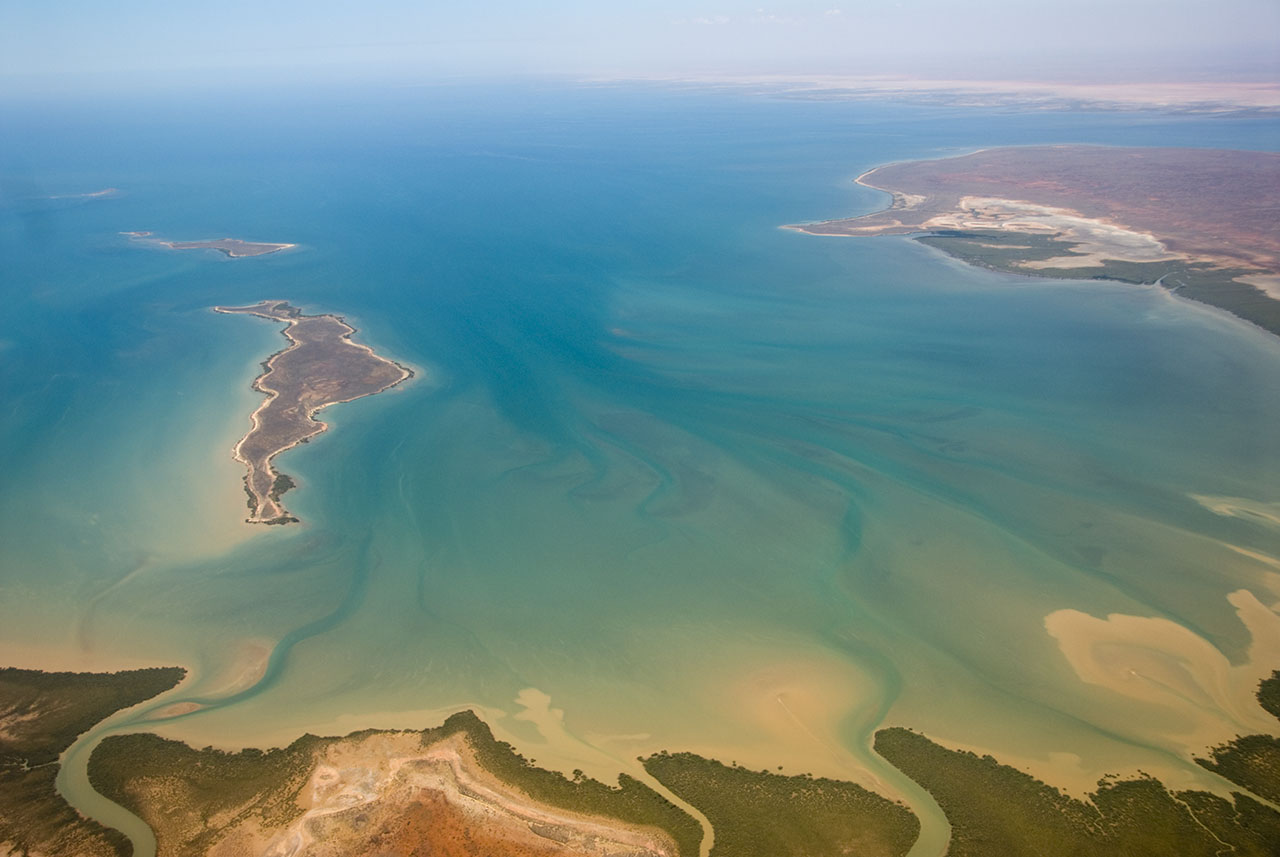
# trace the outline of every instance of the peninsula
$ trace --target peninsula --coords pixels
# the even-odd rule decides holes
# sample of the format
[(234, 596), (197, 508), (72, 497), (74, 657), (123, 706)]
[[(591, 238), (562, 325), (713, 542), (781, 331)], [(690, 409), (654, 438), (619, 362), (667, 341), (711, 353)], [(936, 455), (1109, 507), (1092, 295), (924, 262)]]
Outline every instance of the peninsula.
[(283, 524), (298, 522), (281, 504), (281, 495), (295, 485), (291, 478), (276, 471), (271, 462), (276, 455), (305, 441), (328, 428), (314, 417), (324, 407), (379, 393), (413, 376), (410, 369), (375, 354), (371, 348), (350, 341), (356, 330), (338, 316), (330, 314), (308, 316), (285, 301), (266, 301), (250, 306), (213, 308), (220, 313), (252, 315), (288, 324), (283, 333), (291, 344), (263, 362), (264, 371), (252, 385), (269, 398), (251, 415), (252, 427), (233, 449), (233, 456), (248, 467), (245, 479), (250, 523)]
[(145, 241), (172, 249), (182, 250), (205, 249), (217, 250), (232, 258), (241, 258), (265, 255), (296, 247), (296, 244), (284, 243), (249, 242), (240, 239), (228, 238), (181, 242), (168, 241), (152, 237), (153, 233), (146, 231), (133, 231), (121, 233), (136, 241)]
[(1218, 307), (1280, 336), (1280, 233), (1275, 228), (1276, 200), (1280, 190), (1280, 153), (1244, 151), (1063, 145), (994, 148), (959, 157), (889, 164), (862, 174), (857, 183), (891, 193), (891, 207), (865, 216), (785, 227), (816, 235), (857, 236), (928, 233), (918, 239), (973, 264), (1016, 273), (1061, 278), (1107, 279), (1164, 286), (1180, 296)]

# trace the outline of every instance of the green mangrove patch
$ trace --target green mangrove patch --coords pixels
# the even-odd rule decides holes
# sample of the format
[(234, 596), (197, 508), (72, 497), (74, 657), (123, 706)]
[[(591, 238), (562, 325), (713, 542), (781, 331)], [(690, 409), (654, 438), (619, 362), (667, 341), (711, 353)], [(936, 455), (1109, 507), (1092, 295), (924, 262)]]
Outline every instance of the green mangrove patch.
[(123, 834), (83, 817), (56, 792), (55, 783), (59, 770), (58, 757), (82, 734), (113, 713), (149, 699), (177, 685), (185, 675), (184, 669), (173, 667), (106, 673), (47, 672), (9, 668), (0, 669), (0, 853), (23, 855), (81, 855), (85, 857), (127, 857), (133, 850)]
[(909, 809), (853, 783), (804, 775), (790, 776), (727, 765), (689, 753), (660, 753), (642, 760), (646, 770), (674, 793), (704, 813), (716, 832), (711, 857), (801, 857), (805, 855), (867, 855), (877, 857), (907, 854), (919, 833), (920, 823)]
[(1104, 778), (1087, 800), (1076, 800), (1030, 775), (985, 756), (946, 748), (913, 731), (897, 727), (877, 731), (874, 746), (878, 753), (925, 788), (941, 806), (953, 829), (948, 857), (1106, 857), (1129, 855), (1148, 857), (1215, 857), (1229, 853), (1238, 857), (1275, 857), (1280, 839), (1280, 813), (1243, 794), (1233, 793), (1231, 801), (1203, 791), (1170, 792), (1161, 782), (1145, 774), (1130, 779)]

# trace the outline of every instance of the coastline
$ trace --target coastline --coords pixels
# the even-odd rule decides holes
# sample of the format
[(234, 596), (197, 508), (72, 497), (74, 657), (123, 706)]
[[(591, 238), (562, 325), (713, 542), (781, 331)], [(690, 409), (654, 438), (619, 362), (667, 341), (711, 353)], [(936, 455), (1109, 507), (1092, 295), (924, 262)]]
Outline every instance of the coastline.
[[(1267, 180), (1280, 175), (1275, 154), (1255, 151), (1132, 148), (1062, 144), (984, 148), (960, 155), (885, 163), (863, 171), (853, 183), (892, 195), (888, 206), (852, 217), (784, 225), (779, 228), (825, 237), (908, 236), (967, 264), (994, 271), (1047, 279), (1087, 279), (1160, 286), (1176, 297), (1216, 308), (1280, 337), (1280, 244), (1250, 212), (1265, 202)], [(1228, 183), (1221, 175), (1236, 164), (1241, 174)], [(893, 173), (885, 182), (872, 179), (886, 170)]]

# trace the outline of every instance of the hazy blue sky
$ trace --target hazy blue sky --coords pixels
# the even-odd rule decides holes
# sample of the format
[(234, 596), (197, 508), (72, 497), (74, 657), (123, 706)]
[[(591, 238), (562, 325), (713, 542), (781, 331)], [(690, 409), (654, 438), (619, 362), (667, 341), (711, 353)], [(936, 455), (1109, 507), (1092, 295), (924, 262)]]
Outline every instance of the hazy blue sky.
[(1275, 74), (1280, 49), (1280, 0), (782, 0), (775, 2), (720, 0), (656, 0), (644, 3), (574, 0), (481, 0), (475, 3), (396, 0), (227, 0), (199, 4), (170, 0), (0, 0), (0, 78), (10, 87), (38, 77), (176, 71), (231, 74), (326, 75), (547, 72), (611, 74), (807, 72), (906, 73), (968, 77), (1201, 75), (1216, 67)]

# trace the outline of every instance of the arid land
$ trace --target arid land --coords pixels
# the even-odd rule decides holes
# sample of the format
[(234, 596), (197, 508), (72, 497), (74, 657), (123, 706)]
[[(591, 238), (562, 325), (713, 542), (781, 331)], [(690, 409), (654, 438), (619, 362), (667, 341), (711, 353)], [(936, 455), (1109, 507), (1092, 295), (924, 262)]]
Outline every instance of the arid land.
[(676, 86), (729, 88), (776, 98), (823, 101), (852, 101), (885, 100), (941, 106), (1026, 111), (1117, 111), (1154, 110), (1177, 114), (1273, 114), (1280, 110), (1280, 84), (1273, 80), (1237, 81), (1226, 80), (1112, 81), (1065, 81), (1022, 79), (944, 79), (898, 75), (805, 75), (769, 74), (759, 75), (705, 74), (607, 78), (602, 80), (643, 80)]
[(217, 313), (246, 314), (288, 324), (283, 333), (291, 344), (263, 362), (264, 372), (254, 382), (253, 387), (269, 398), (251, 416), (252, 427), (232, 451), (235, 458), (246, 465), (248, 472), (245, 478), (250, 523), (281, 524), (296, 522), (281, 503), (281, 495), (295, 485), (292, 479), (275, 471), (271, 460), (278, 454), (310, 439), (328, 428), (314, 417), (321, 408), (379, 393), (413, 376), (412, 370), (375, 354), (371, 348), (350, 341), (356, 330), (339, 317), (331, 314), (308, 316), (284, 301), (265, 301), (255, 305), (240, 307), (214, 307)]
[(555, 775), (570, 791), (599, 792), (620, 818), (590, 812), (588, 799), (580, 800), (578, 810), (540, 800), (489, 772), (478, 757), (486, 751), (514, 757), (509, 748), (494, 741), (486, 726), (471, 714), (461, 714), (440, 727), (420, 732), (362, 732), (341, 739), (306, 736), (284, 749), (233, 754), (191, 748), (145, 734), (105, 739), (89, 763), (94, 788), (140, 814), (156, 832), (159, 857), (193, 854), (228, 857), (263, 855), (435, 854), (450, 857), (477, 855), (544, 857), (568, 853), (598, 857), (677, 857), (679, 845), (661, 823), (665, 815), (685, 823), (676, 830), (697, 837), (697, 826), (678, 809), (639, 783), (613, 791), (594, 781), (574, 782)]
[(189, 250), (210, 249), (219, 251), (232, 258), (241, 258), (265, 255), (293, 248), (298, 245), (289, 243), (250, 242), (232, 238), (179, 242), (163, 240), (153, 237), (153, 233), (146, 231), (135, 231), (121, 233), (136, 241), (143, 241), (177, 250)]
[(1003, 271), (1060, 278), (1090, 278), (1163, 285), (1177, 295), (1218, 307), (1280, 336), (1280, 232), (1275, 226), (1280, 208), (1280, 154), (1245, 151), (1064, 145), (988, 149), (960, 157), (889, 164), (864, 173), (857, 182), (892, 194), (890, 208), (864, 216), (786, 227), (815, 235), (862, 236), (927, 233), (920, 240), (968, 262)]

